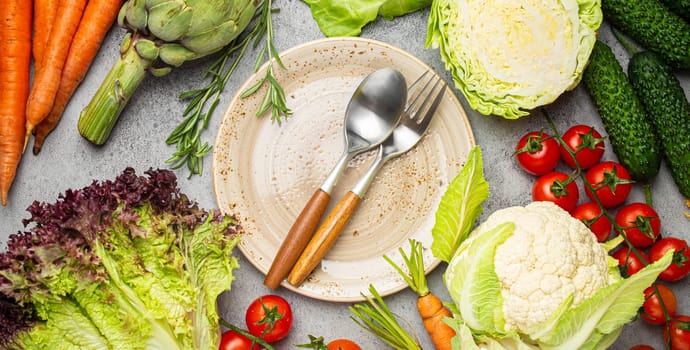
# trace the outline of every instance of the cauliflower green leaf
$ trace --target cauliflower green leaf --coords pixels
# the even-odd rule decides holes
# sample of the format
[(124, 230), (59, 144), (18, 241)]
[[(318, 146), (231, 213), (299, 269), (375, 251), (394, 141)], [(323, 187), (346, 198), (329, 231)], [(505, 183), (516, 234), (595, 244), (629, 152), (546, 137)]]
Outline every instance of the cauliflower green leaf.
[(459, 174), (455, 177), (444, 194), (437, 210), (435, 218), (435, 223), (432, 229), (433, 242), (431, 248), (434, 255), (445, 262), (449, 262), (462, 242), (468, 235), (483, 210), (481, 205), (489, 197), (489, 185), (484, 176), (480, 146), (476, 146), (470, 150), (466, 162)]

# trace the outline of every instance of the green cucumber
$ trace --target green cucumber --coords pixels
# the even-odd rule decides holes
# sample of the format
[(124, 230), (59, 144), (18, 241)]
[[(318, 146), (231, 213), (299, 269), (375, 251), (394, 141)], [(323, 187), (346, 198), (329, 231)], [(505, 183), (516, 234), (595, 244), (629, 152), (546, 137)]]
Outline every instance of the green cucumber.
[(661, 0), (662, 3), (673, 12), (686, 20), (690, 20), (690, 0)]
[(634, 53), (628, 64), (628, 76), (633, 87), (637, 93), (653, 124), (661, 141), (662, 148), (666, 162), (671, 171), (674, 181), (684, 196), (690, 197), (690, 104), (687, 99), (678, 79), (667, 65), (654, 53), (647, 51)]
[(690, 25), (683, 19), (657, 0), (602, 0), (601, 4), (604, 17), (607, 21), (650, 51), (655, 52), (670, 65), (674, 68), (690, 68)]
[(660, 144), (652, 125), (641, 102), (635, 92), (623, 69), (610, 48), (604, 43), (597, 40), (590, 56), (588, 65), (583, 73), (583, 81), (598, 110), (614, 152), (618, 157), (619, 162), (630, 172), (632, 178), (637, 181), (648, 182), (658, 173), (661, 162), (661, 153)]

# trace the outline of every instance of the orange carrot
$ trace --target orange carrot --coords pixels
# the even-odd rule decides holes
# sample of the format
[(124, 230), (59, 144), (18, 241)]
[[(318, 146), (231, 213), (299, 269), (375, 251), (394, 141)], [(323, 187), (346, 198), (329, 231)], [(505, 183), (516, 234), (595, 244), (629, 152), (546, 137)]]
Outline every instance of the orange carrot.
[(0, 8), (0, 174), (0, 195), (3, 206), (7, 204), (8, 193), (15, 176), (21, 158), (25, 131), (25, 107), (29, 92), (31, 46), (32, 0), (4, 0)]
[(452, 316), (451, 312), (445, 307), (440, 299), (435, 295), (431, 293), (427, 293), (417, 299), (417, 307), (425, 328), (437, 350), (451, 349), (451, 340), (456, 334), (454, 330), (449, 325), (444, 322), (444, 318)]
[(429, 290), (426, 278), (423, 257), (423, 249), (420, 242), (410, 239), (410, 252), (409, 257), (400, 247), (399, 251), (403, 258), (409, 272), (409, 274), (404, 271), (398, 266), (388, 257), (384, 255), (384, 257), (400, 274), (413, 291), (418, 294), (417, 305), (418, 312), (423, 321), (424, 326), (432, 342), (438, 350), (442, 350), (451, 349), (451, 340), (456, 334), (455, 330), (443, 321), (447, 317), (452, 317), (452, 313), (445, 307), (440, 299)]
[(57, 125), (66, 107), (74, 92), (84, 78), (104, 39), (116, 18), (122, 4), (123, 0), (90, 0), (85, 9), (77, 30), (74, 35), (63, 69), (55, 99), (50, 113), (34, 129), (34, 140), (33, 153), (38, 154), (46, 137)]
[(34, 0), (34, 26), (37, 30), (33, 32), (32, 49), (34, 60), (34, 67), (41, 65), (43, 55), (55, 18), (59, 1), (60, 0)]
[(33, 129), (39, 123), (47, 116), (53, 105), (60, 81), (60, 77), (68, 54), (70, 44), (80, 22), (87, 0), (60, 0), (52, 30), (43, 54), (43, 63), (34, 73), (34, 78), (26, 108), (26, 129), (24, 147), (26, 145)]

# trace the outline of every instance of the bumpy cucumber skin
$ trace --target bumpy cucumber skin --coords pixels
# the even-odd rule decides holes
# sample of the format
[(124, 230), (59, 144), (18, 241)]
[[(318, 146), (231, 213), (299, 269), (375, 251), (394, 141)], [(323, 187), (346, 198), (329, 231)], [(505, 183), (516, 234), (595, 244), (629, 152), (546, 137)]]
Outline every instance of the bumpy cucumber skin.
[(583, 74), (583, 81), (598, 110), (614, 152), (618, 156), (618, 160), (627, 168), (633, 179), (637, 181), (648, 182), (657, 174), (660, 167), (661, 157), (660, 143), (641, 103), (626, 75), (610, 48), (604, 42), (596, 41), (588, 65)]
[(690, 0), (661, 0), (662, 3), (673, 12), (687, 20), (690, 20)]
[(670, 169), (674, 180), (682, 194), (690, 198), (690, 105), (678, 80), (667, 65), (655, 54), (647, 51), (635, 53), (628, 64), (628, 76), (633, 87), (637, 93), (661, 140), (662, 149), (666, 158), (666, 162)]
[(602, 0), (601, 4), (603, 13), (606, 20), (621, 31), (634, 39), (648, 50), (655, 52), (674, 68), (690, 68), (690, 25), (683, 19), (657, 0)]

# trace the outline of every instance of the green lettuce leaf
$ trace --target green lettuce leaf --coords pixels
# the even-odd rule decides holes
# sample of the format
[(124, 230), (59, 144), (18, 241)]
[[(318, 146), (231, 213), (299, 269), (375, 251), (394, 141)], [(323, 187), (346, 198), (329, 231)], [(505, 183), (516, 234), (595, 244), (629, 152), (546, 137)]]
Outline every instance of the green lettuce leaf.
[(351, 0), (347, 1), (333, 0), (304, 0), (310, 7), (312, 15), (323, 34), (329, 37), (340, 36), (359, 36), (363, 27), (367, 24), (375, 20), (379, 15), (389, 20), (399, 16), (419, 10), (427, 7), (431, 4), (432, 0)]
[(482, 212), (482, 203), (489, 197), (489, 185), (484, 177), (480, 146), (476, 146), (469, 152), (467, 160), (463, 168), (450, 184), (442, 198), (436, 213), (436, 220), (432, 232), (433, 241), (431, 247), (434, 256), (446, 262), (450, 261), (458, 248), (470, 232), (475, 222)]
[[(38, 325), (27, 332), (20, 335), (17, 344), (25, 349), (48, 349), (53, 350), (74, 349), (78, 348), (88, 350), (107, 349), (111, 345), (105, 337), (84, 313), (76, 303), (68, 299), (63, 299), (45, 307), (50, 309), (51, 318), (46, 322)], [(144, 348), (141, 339), (132, 334), (128, 349)], [(60, 338), (60, 342), (55, 340)]]
[[(195, 286), (195, 294), (191, 309), (194, 310), (193, 326), (194, 332), (194, 348), (199, 349), (214, 349), (219, 341), (218, 327), (220, 319), (217, 308), (217, 298), (222, 292), (230, 289), (231, 284), (234, 279), (233, 270), (240, 266), (232, 252), (239, 240), (239, 235), (229, 240), (225, 236), (224, 230), (210, 224), (210, 217), (205, 224), (196, 227), (194, 231), (184, 235), (183, 251), (186, 255), (186, 263), (192, 286)], [(226, 217), (226, 224), (230, 224), (231, 219)]]
[(59, 349), (215, 349), (218, 345), (221, 331), (216, 301), (220, 293), (229, 289), (238, 263), (232, 252), (240, 238), (238, 226), (234, 217), (201, 209), (178, 189), (174, 173), (162, 170), (150, 170), (147, 177), (136, 175), (133, 169), (129, 168), (113, 181), (94, 182), (86, 188), (68, 191), (55, 203), (36, 203), (30, 208), (33, 224), (31, 231), (9, 237), (8, 251), (0, 254), (0, 301), (18, 309), (3, 320), (12, 333), (0, 336), (0, 348)]

